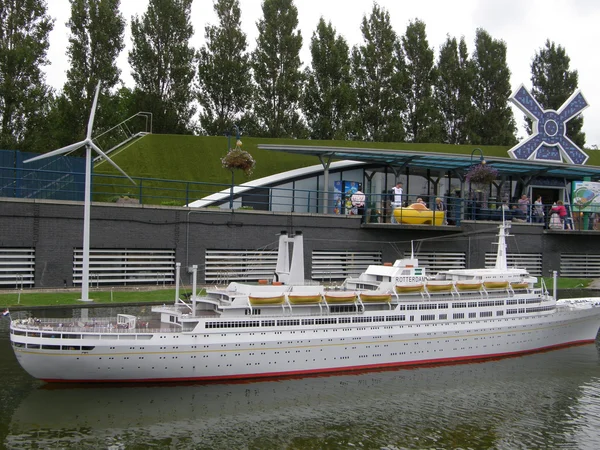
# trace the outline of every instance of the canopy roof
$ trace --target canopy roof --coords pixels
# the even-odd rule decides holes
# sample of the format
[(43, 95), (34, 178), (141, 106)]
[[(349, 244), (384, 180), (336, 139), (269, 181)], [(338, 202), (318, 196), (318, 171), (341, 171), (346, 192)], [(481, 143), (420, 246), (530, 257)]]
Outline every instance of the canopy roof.
[[(315, 156), (320, 158), (322, 162), (337, 160), (351, 160), (398, 168), (405, 167), (446, 171), (453, 171), (457, 174), (463, 174), (471, 165), (479, 163), (482, 156), (478, 153), (469, 155), (405, 150), (389, 150), (341, 147), (288, 145), (266, 144), (258, 144), (259, 149)], [(544, 176), (562, 178), (569, 180), (581, 180), (585, 177), (590, 177), (592, 181), (600, 180), (600, 166), (572, 165), (561, 163), (521, 160), (497, 157), (484, 157), (486, 162), (498, 170), (499, 175), (514, 176)]]

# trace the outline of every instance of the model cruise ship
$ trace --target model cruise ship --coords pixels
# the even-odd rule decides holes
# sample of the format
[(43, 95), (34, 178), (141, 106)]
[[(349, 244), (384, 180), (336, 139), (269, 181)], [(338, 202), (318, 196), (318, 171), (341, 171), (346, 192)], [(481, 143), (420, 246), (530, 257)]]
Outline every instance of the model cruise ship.
[(337, 289), (306, 283), (304, 279), (303, 235), (280, 234), (277, 268), (272, 281), (256, 284), (232, 283), (222, 288), (209, 288), (204, 295), (196, 295), (195, 282), (190, 300), (175, 299), (174, 304), (152, 307), (155, 317), (144, 318), (123, 314), (111, 318), (95, 319), (92, 324), (70, 318), (45, 320), (19, 319), (11, 321), (10, 338), (18, 362), (32, 376), (50, 382), (157, 382), (226, 380), (289, 376), (490, 359), (594, 342), (600, 326), (600, 297), (558, 300), (523, 269), (506, 267), (506, 238), (509, 224), (499, 225), (497, 258), (495, 268), (447, 270), (429, 278), (414, 256), (391, 265), (371, 266), (357, 278), (349, 279)]

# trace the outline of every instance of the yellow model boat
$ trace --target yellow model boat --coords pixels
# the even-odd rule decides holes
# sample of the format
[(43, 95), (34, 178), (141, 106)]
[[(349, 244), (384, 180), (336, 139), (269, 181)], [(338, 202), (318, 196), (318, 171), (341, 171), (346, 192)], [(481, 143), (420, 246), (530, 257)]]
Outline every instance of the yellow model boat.
[(471, 290), (480, 290), (482, 285), (482, 281), (457, 281), (456, 283), (456, 287), (457, 289), (462, 291)]
[(484, 282), (484, 287), (487, 289), (503, 289), (507, 287), (508, 285), (508, 281), (488, 281)]
[(392, 298), (391, 294), (387, 293), (360, 293), (360, 298), (362, 302), (384, 302), (388, 303), (391, 302), (391, 298)]
[(449, 291), (451, 290), (453, 285), (452, 282), (448, 281), (431, 281), (427, 282), (426, 287), (427, 291), (432, 292), (440, 292)]
[(320, 294), (309, 295), (295, 294), (288, 294), (288, 301), (293, 304), (315, 304), (321, 302), (322, 298)]
[(397, 284), (395, 287), (396, 293), (402, 294), (405, 293), (411, 293), (422, 292), (424, 289), (424, 284), (422, 283), (408, 283), (406, 284)]
[(285, 299), (284, 295), (279, 295), (275, 296), (249, 296), (249, 301), (251, 305), (279, 305), (284, 303)]
[(356, 294), (353, 292), (326, 292), (324, 295), (326, 302), (331, 303), (345, 303), (352, 302), (356, 301)]
[(512, 289), (525, 289), (528, 287), (528, 283), (524, 282), (513, 282), (511, 283), (510, 284)]
[(393, 212), (395, 218), (398, 223), (413, 224), (425, 224), (442, 225), (444, 222), (444, 211), (435, 211), (428, 209), (424, 204), (416, 203), (406, 207), (396, 208)]

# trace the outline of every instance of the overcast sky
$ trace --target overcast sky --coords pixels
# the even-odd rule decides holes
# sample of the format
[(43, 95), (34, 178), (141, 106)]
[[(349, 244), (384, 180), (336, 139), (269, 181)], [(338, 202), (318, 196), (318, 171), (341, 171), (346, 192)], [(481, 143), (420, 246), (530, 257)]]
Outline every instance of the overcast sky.
[[(507, 45), (507, 60), (511, 73), (511, 85), (514, 91), (521, 83), (531, 89), (531, 61), (536, 51), (542, 48), (547, 38), (564, 47), (571, 60), (570, 68), (579, 72), (579, 87), (590, 105), (583, 113), (588, 147), (600, 144), (600, 55), (597, 48), (600, 43), (600, 1), (595, 0), (396, 0), (379, 0), (378, 4), (389, 11), (397, 35), (403, 35), (409, 22), (417, 18), (425, 22), (429, 44), (437, 54), (447, 35), (458, 38), (465, 37), (470, 53), (474, 50), (475, 30), (480, 27), (486, 30), (493, 38), (505, 41)], [(302, 61), (306, 65), (310, 64), (309, 41), (321, 16), (332, 23), (338, 33), (344, 36), (350, 47), (362, 43), (360, 24), (364, 16), (371, 13), (373, 2), (369, 0), (295, 0), (299, 15), (299, 24), (303, 37)], [(65, 25), (70, 15), (69, 0), (48, 0), (49, 15), (56, 19), (50, 38), (49, 58), (51, 65), (46, 68), (47, 82), (59, 90), (65, 81), (68, 62), (65, 53), (68, 43), (68, 32)], [(148, 0), (121, 0), (121, 9), (127, 22), (125, 41), (126, 48), (119, 57), (119, 65), (122, 70), (121, 76), (126, 85), (132, 87), (133, 83), (127, 64), (127, 54), (130, 48), (129, 24), (132, 15), (141, 15), (147, 10)], [(194, 0), (192, 17), (195, 33), (191, 45), (199, 49), (204, 43), (204, 28), (207, 23), (216, 24), (212, 0)], [(242, 27), (247, 36), (250, 50), (254, 48), (257, 35), (256, 22), (262, 17), (261, 0), (241, 0), (242, 16)], [(523, 114), (514, 107), (516, 121), (520, 127), (519, 138), (526, 135), (522, 130)]]

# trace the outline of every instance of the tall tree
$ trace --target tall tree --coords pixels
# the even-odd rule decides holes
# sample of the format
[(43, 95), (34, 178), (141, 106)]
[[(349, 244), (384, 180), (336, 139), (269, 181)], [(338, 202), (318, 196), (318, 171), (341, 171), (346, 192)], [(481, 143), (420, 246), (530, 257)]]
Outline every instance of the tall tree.
[(303, 74), (300, 69), (301, 63), (299, 55), (302, 45), (302, 37), (298, 28), (298, 12), (293, 0), (264, 0), (262, 5), (263, 17), (257, 24), (259, 34), (257, 40), (257, 45), (253, 55), (253, 66), (256, 91), (254, 106), (255, 117), (258, 117), (263, 136), (274, 137), (300, 137), (304, 132), (299, 113), (299, 107), (303, 78)]
[(442, 139), (443, 143), (458, 144), (469, 144), (469, 123), (473, 116), (473, 107), (471, 101), (473, 93), (472, 85), (474, 76), (472, 63), (470, 62), (466, 43), (463, 36), (458, 44), (456, 38), (448, 38), (441, 47), (437, 67), (437, 77), (434, 95), (436, 106), (441, 115)]
[(405, 107), (401, 92), (406, 84), (406, 72), (403, 53), (400, 42), (391, 24), (389, 13), (375, 3), (368, 19), (364, 15), (361, 27), (364, 44), (353, 48), (352, 55), (352, 70), (357, 98), (357, 132), (364, 139), (376, 141), (401, 141), (406, 137), (401, 114)]
[(348, 133), (351, 129), (350, 121), (354, 100), (349, 52), (349, 48), (344, 38), (337, 35), (332, 25), (321, 18), (311, 40), (312, 67), (306, 70), (307, 83), (302, 102), (304, 113), (307, 119), (311, 137), (315, 139), (346, 139)]
[(133, 46), (128, 58), (135, 83), (135, 108), (153, 113), (153, 130), (160, 133), (188, 133), (192, 128), (191, 120), (195, 110), (192, 105), (193, 95), (192, 83), (194, 76), (194, 51), (190, 46), (189, 41), (193, 34), (193, 29), (190, 19), (192, 0), (150, 0), (147, 11), (140, 17), (132, 16), (131, 27)]
[[(62, 135), (58, 137), (59, 143), (63, 145), (76, 141), (85, 133), (90, 106), (93, 100), (97, 83), (101, 82), (101, 91), (104, 96), (109, 96), (111, 90), (118, 84), (121, 72), (116, 63), (116, 59), (125, 46), (123, 40), (125, 21), (119, 10), (120, 0), (71, 0), (71, 15), (67, 25), (70, 30), (69, 43), (66, 53), (70, 62), (67, 78), (63, 91), (64, 99), (59, 100), (58, 104)], [(94, 130), (100, 131), (116, 124), (118, 119), (114, 102), (101, 101)]]
[(247, 48), (246, 35), (241, 30), (240, 9), (239, 0), (217, 0), (213, 5), (219, 21), (219, 26), (209, 25), (205, 26), (205, 33), (206, 45), (199, 51), (198, 64), (198, 100), (201, 107), (200, 119), (203, 130), (210, 135), (218, 135), (231, 130), (234, 123), (249, 107), (252, 93), (251, 70)]
[(473, 132), (471, 138), (472, 143), (484, 145), (512, 145), (516, 143), (515, 132), (516, 128), (514, 118), (508, 100), (511, 94), (510, 81), (510, 72), (506, 60), (506, 45), (504, 41), (493, 39), (484, 29), (477, 29), (476, 34), (475, 49), (473, 60), (475, 65), (474, 102), (476, 113)]
[(441, 129), (436, 119), (439, 115), (435, 108), (433, 97), (433, 85), (437, 76), (434, 66), (434, 50), (430, 48), (427, 40), (425, 23), (418, 19), (409, 24), (403, 37), (402, 42), (406, 64), (406, 70), (408, 77), (406, 89), (407, 127), (407, 137), (414, 142), (439, 142), (441, 137)]
[[(558, 110), (578, 87), (578, 71), (569, 69), (570, 59), (563, 47), (547, 40), (544, 48), (535, 53), (531, 66), (532, 75), (531, 80), (533, 85), (532, 94), (543, 108)], [(567, 134), (579, 147), (583, 148), (585, 144), (585, 134), (582, 130), (584, 117), (580, 115), (567, 122)], [(531, 121), (527, 118), (528, 130), (531, 131)]]
[(46, 0), (30, 0), (26, 1), (0, 0), (0, 149), (42, 150), (43, 141), (38, 133), (45, 125), (44, 114), (49, 98), (50, 91), (46, 84), (41, 68), (48, 63), (46, 56), (49, 44), (49, 34), (53, 27), (53, 22), (47, 14)]

